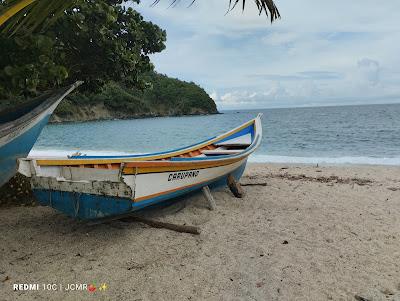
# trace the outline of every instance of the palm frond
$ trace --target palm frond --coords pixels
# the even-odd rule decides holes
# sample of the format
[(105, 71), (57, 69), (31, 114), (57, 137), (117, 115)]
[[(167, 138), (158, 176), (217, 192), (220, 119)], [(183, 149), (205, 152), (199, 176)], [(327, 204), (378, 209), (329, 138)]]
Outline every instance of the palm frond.
[[(271, 23), (276, 20), (280, 18), (280, 14), (278, 9), (273, 0), (254, 0), (260, 15), (264, 12), (266, 16), (270, 16)], [(233, 0), (229, 0), (228, 9), (227, 13), (228, 13), (234, 9), (240, 1), (242, 2), (242, 9), (244, 12), (245, 8), (246, 0)]]
[(5, 22), (16, 14), (18, 13), (28, 6), (33, 2), (37, 0), (23, 0), (21, 1), (9, 1), (9, 3), (3, 6), (0, 6), (0, 14), (1, 12), (0, 19), (0, 26), (5, 23)]
[(30, 32), (34, 30), (39, 26), (46, 27), (56, 20), (65, 10), (71, 7), (75, 4), (76, 0), (8, 0), (6, 5), (0, 6), (0, 26), (3, 32), (11, 33), (12, 34), (21, 29), (22, 26)]
[[(2, 32), (10, 33), (12, 34), (24, 27), (24, 30), (31, 32), (40, 26), (45, 27), (54, 22), (58, 17), (62, 15), (65, 10), (72, 7), (77, 0), (5, 0), (0, 7), (0, 27)], [(253, 0), (257, 6), (260, 16), (263, 12), (268, 16), (269, 14), (271, 22), (272, 22), (280, 17), (280, 13), (273, 0)], [(240, 1), (241, 1), (243, 11), (247, 0), (229, 0), (228, 7), (228, 12), (234, 9)], [(175, 5), (181, 0), (171, 0), (171, 6)], [(152, 6), (157, 5), (161, 0), (154, 0)], [(197, 0), (192, 0), (192, 4)]]
[[(260, 15), (263, 13), (270, 17), (271, 22), (272, 22), (281, 17), (278, 9), (276, 5), (275, 4), (274, 0), (254, 0)], [(228, 9), (227, 14), (231, 11), (236, 7), (239, 2), (242, 2), (242, 10), (246, 9), (245, 8), (246, 0), (229, 0), (228, 5)], [(181, 0), (172, 0), (170, 4), (170, 6), (174, 6)], [(160, 3), (163, 0), (154, 0), (151, 6), (154, 6)], [(196, 1), (197, 0), (192, 0), (189, 6), (193, 5)]]

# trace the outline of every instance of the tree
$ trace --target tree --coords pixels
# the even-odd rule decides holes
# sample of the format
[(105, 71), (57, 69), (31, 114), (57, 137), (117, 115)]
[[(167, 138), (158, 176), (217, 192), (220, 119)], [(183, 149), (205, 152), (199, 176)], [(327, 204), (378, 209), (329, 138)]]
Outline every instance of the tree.
[[(40, 25), (47, 26), (62, 15), (65, 10), (72, 7), (83, 0), (0, 0), (0, 3), (3, 4), (0, 9), (0, 26), (5, 25), (3, 30), (7, 32), (15, 32), (19, 30), (24, 26), (29, 27), (32, 31)], [(271, 22), (280, 17), (280, 14), (273, 0), (253, 0), (256, 4), (260, 15), (264, 13), (268, 16), (269, 13)], [(245, 8), (246, 0), (229, 0), (229, 10), (234, 9), (240, 1), (243, 11)], [(153, 5), (157, 4), (162, 0), (154, 0)], [(172, 4), (177, 2), (180, 0), (172, 0)], [(122, 3), (124, 1), (121, 0), (116, 2)]]
[(143, 86), (143, 82), (139, 80), (139, 75), (153, 69), (148, 54), (159, 52), (165, 48), (166, 32), (153, 23), (144, 21), (142, 16), (131, 8), (126, 9), (120, 4), (124, 1), (112, 0), (93, 0), (91, 1), (81, 1), (71, 9), (67, 10), (65, 16), (56, 21), (50, 28), (58, 41), (57, 46), (64, 55), (63, 62), (69, 68), (69, 81), (83, 80), (87, 89), (94, 91), (110, 80), (120, 82), (129, 86)]
[(85, 81), (84, 89), (91, 92), (99, 91), (104, 84), (111, 80), (117, 81), (131, 87), (143, 88), (144, 81), (140, 79), (140, 75), (153, 69), (148, 55), (165, 49), (166, 32), (153, 23), (144, 21), (141, 15), (131, 8), (126, 9), (121, 5), (123, 1), (113, 0), (84, 0), (70, 8), (41, 34), (28, 32), (23, 37), (0, 34), (0, 78), (0, 98), (22, 95), (28, 96), (53, 87), (80, 79)]

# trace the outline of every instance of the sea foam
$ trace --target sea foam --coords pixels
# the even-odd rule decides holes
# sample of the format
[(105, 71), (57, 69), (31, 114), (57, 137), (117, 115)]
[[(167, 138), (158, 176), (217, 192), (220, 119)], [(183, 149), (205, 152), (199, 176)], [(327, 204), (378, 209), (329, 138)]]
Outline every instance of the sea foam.
[(289, 163), (312, 164), (331, 164), (335, 165), (340, 164), (371, 165), (400, 165), (400, 157), (388, 158), (366, 157), (302, 157), (286, 156), (264, 155), (253, 155), (249, 157), (249, 162), (256, 163)]

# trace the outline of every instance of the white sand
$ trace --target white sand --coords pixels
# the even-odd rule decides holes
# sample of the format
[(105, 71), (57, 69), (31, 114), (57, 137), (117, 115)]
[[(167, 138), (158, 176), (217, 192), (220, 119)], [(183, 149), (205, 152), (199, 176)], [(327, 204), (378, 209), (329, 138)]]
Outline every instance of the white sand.
[[(24, 207), (0, 208), (0, 300), (355, 300), (355, 294), (370, 300), (400, 300), (400, 167), (323, 167), (261, 164), (250, 165), (241, 183), (259, 185), (243, 187), (247, 195), (242, 199), (233, 198), (228, 190), (214, 192), (218, 210), (209, 211), (201, 195), (188, 198), (185, 208), (177, 212), (179, 205), (152, 214), (152, 218), (178, 223), (198, 225), (203, 232), (198, 236), (153, 228), (137, 223), (114, 222), (110, 224), (89, 227), (44, 207)], [(14, 292), (11, 285), (18, 283), (89, 283), (94, 281), (98, 285), (104, 282), (108, 285), (108, 290), (91, 293), (87, 291), (36, 291)]]

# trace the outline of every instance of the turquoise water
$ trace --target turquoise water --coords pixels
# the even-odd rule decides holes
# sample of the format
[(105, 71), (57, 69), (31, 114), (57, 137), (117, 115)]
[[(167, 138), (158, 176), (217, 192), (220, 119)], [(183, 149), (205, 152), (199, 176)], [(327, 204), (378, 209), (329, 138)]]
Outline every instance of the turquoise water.
[(74, 151), (80, 151), (84, 153), (106, 153), (110, 152), (127, 153), (136, 153), (166, 150), (192, 144), (226, 131), (256, 116), (258, 112), (263, 112), (263, 139), (260, 147), (250, 160), (256, 162), (337, 163), (378, 164), (400, 165), (400, 104), (383, 105), (299, 108), (269, 109), (250, 111), (228, 111), (218, 115), (156, 118), (128, 120), (103, 121), (47, 125), (34, 147), (33, 155), (47, 155), (55, 153), (70, 153)]

